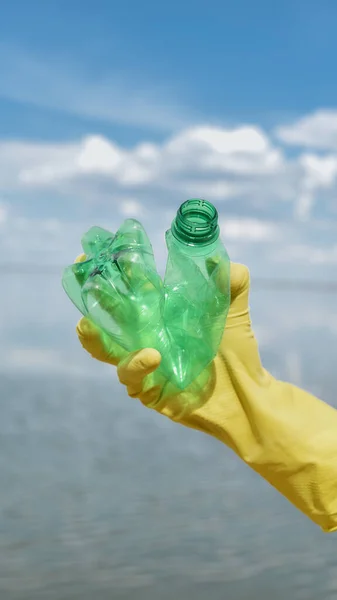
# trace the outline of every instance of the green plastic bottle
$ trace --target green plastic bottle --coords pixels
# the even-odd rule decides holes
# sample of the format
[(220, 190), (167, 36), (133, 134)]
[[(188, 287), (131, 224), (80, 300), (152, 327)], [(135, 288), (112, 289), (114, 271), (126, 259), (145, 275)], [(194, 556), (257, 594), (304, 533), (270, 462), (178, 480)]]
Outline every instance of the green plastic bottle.
[(62, 284), (69, 297), (79, 310), (109, 335), (124, 349), (132, 351), (147, 347), (155, 348), (163, 355), (157, 376), (164, 376), (180, 390), (185, 389), (213, 359), (217, 352), (222, 337), (230, 302), (230, 263), (228, 255), (219, 237), (218, 215), (214, 206), (205, 200), (193, 199), (183, 203), (180, 207), (170, 229), (165, 233), (168, 256), (164, 282), (158, 274), (150, 241), (141, 224), (133, 219), (125, 220), (115, 235), (98, 227), (91, 228), (82, 238), (82, 246), (87, 258), (85, 262), (70, 265), (63, 273)]

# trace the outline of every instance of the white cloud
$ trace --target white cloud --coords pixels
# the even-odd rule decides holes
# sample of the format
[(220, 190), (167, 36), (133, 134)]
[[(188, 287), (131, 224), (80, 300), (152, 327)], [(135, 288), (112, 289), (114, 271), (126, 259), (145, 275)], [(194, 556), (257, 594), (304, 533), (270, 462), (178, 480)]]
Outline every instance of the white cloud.
[(299, 163), (305, 172), (306, 176), (307, 185), (313, 188), (317, 187), (328, 188), (332, 186), (335, 183), (337, 175), (337, 155), (319, 156), (312, 154), (304, 154), (299, 157)]
[(12, 263), (19, 265), (33, 264), (38, 266), (47, 265), (60, 266), (71, 255), (74, 259), (80, 250), (80, 240), (84, 229), (89, 225), (83, 222), (70, 222), (64, 219), (32, 217), (24, 217), (17, 214), (13, 211), (8, 211), (6, 222), (1, 226), (0, 245), (0, 263)]
[[(306, 255), (302, 250), (308, 243), (308, 229), (301, 229), (300, 222), (309, 216), (314, 202), (324, 203), (333, 201), (337, 178), (337, 155), (321, 156), (307, 152), (292, 158), (276, 146), (260, 127), (249, 125), (227, 128), (198, 125), (183, 130), (160, 143), (145, 141), (130, 148), (102, 136), (90, 135), (73, 142), (46, 143), (17, 141), (0, 141), (0, 192), (4, 198), (15, 197), (15, 204), (6, 206), (0, 216), (3, 223), (0, 247), (3, 256), (10, 256), (12, 261), (28, 261), (62, 265), (70, 262), (80, 251), (80, 237), (93, 223), (116, 231), (122, 217), (136, 217), (144, 221), (160, 257), (160, 264), (165, 259), (162, 247), (164, 231), (170, 224), (177, 206), (187, 197), (200, 196), (215, 202), (220, 214), (222, 237), (235, 257), (244, 256), (265, 266), (273, 256), (286, 265), (288, 248), (297, 262), (335, 265), (334, 253), (325, 255), (324, 233), (315, 231), (313, 235), (320, 235), (315, 253)], [(43, 216), (31, 218), (30, 214), (40, 212), (37, 206), (43, 206)], [(294, 213), (298, 219), (297, 226), (292, 222)], [(276, 253), (265, 250), (273, 245)]]
[(271, 223), (266, 221), (255, 219), (242, 219), (224, 218), (220, 224), (223, 240), (240, 241), (243, 243), (274, 241), (278, 240), (281, 234), (280, 230), (275, 223)]
[(280, 151), (273, 147), (261, 131), (253, 127), (226, 129), (198, 126), (181, 132), (162, 144), (142, 143), (130, 149), (120, 147), (115, 142), (94, 134), (76, 142), (54, 144), (23, 142), (0, 142), (0, 186), (3, 191), (27, 188), (61, 189), (62, 184), (79, 181), (84, 178), (98, 181), (106, 180), (123, 189), (144, 188), (155, 185), (163, 189), (184, 192), (190, 190), (211, 198), (236, 197), (241, 194), (260, 194), (267, 190), (280, 198), (285, 188), (280, 185), (279, 177), (286, 179), (287, 165)]
[(86, 138), (78, 149), (75, 166), (84, 172), (89, 173), (104, 174), (113, 173), (120, 168), (122, 161), (126, 154), (112, 142), (105, 139), (99, 136), (92, 136), (87, 138)]
[(201, 168), (204, 172), (217, 173), (231, 173), (241, 175), (247, 175), (251, 174), (258, 175), (276, 171), (283, 165), (282, 152), (272, 147), (267, 137), (258, 127), (252, 126), (239, 127), (231, 129), (205, 126), (197, 126), (186, 130), (175, 136), (164, 146), (164, 154), (170, 156), (172, 167), (188, 167)]
[(2, 203), (0, 201), (0, 227), (6, 223), (8, 216), (8, 210), (6, 206)]
[(113, 140), (97, 135), (91, 135), (74, 142), (45, 143), (18, 141), (0, 141), (0, 192), (4, 194), (18, 190), (21, 194), (38, 192), (46, 194), (51, 191), (93, 203), (111, 201), (112, 194), (117, 198), (122, 194), (138, 196), (140, 192), (150, 197), (159, 192), (162, 198), (170, 194), (182, 198), (200, 196), (215, 201), (244, 201), (256, 209), (265, 208), (276, 202), (288, 202), (294, 207), (293, 212), (301, 221), (309, 218), (313, 207), (318, 198), (327, 205), (333, 203), (337, 180), (337, 155), (320, 156), (313, 153), (305, 153), (293, 158), (287, 157), (280, 148), (273, 146), (265, 133), (257, 127), (243, 126), (230, 129), (206, 126), (196, 126), (182, 131), (160, 144), (144, 142), (130, 148), (122, 147)]
[(207, 177), (211, 174), (224, 179), (220, 184), (230, 186), (230, 181), (226, 182), (226, 176), (249, 177), (268, 175), (278, 173), (284, 164), (281, 152), (271, 146), (267, 139), (259, 130), (252, 127), (234, 129), (230, 130), (206, 127), (196, 127), (184, 131), (170, 139), (162, 145), (143, 143), (129, 150), (119, 147), (116, 143), (101, 136), (89, 136), (75, 143), (45, 144), (36, 144), (20, 142), (1, 142), (0, 147), (0, 154), (8, 174), (17, 172), (17, 184), (52, 186), (60, 181), (83, 176), (105, 176), (124, 186), (144, 185), (164, 178), (169, 186), (170, 180), (187, 174), (190, 169)]
[[(17, 141), (0, 141), (0, 193), (18, 192), (23, 199), (25, 194), (47, 194), (51, 191), (59, 197), (79, 198), (82, 203), (106, 204), (126, 195), (139, 203), (141, 194), (143, 210), (148, 198), (156, 197), (158, 203), (166, 202), (166, 198), (206, 197), (212, 201), (232, 203), (232, 209), (239, 202), (244, 206), (258, 211), (269, 209), (277, 202), (288, 202), (294, 215), (300, 220), (308, 219), (316, 202), (326, 209), (333, 205), (337, 186), (337, 153), (322, 156), (306, 152), (294, 157), (289, 156), (269, 139), (266, 133), (256, 126), (242, 126), (227, 128), (199, 125), (182, 130), (161, 143), (143, 142), (130, 148), (121, 146), (115, 141), (99, 135), (89, 135), (82, 139), (70, 142), (48, 143)], [(126, 203), (124, 214), (129, 214)]]
[(337, 265), (337, 244), (333, 244), (328, 246), (319, 246), (307, 243), (302, 244), (291, 244), (274, 254), (274, 260), (293, 263), (298, 265), (302, 263), (309, 264), (316, 266), (327, 265)]
[(117, 199), (117, 204), (119, 205), (121, 214), (128, 218), (139, 218), (144, 215), (146, 211), (144, 207), (138, 200), (131, 198), (121, 198), (119, 202)]
[(60, 144), (13, 141), (0, 141), (0, 190), (7, 191), (20, 187), (24, 187), (28, 184), (41, 182), (45, 181), (47, 184), (66, 177), (70, 174), (73, 169), (72, 163), (78, 151), (78, 144), (73, 143), (65, 144)]
[[(276, 139), (288, 145), (315, 150), (320, 154), (304, 152), (295, 159), (299, 169), (299, 182), (295, 204), (295, 215), (301, 220), (307, 220), (310, 216), (312, 209), (318, 197), (322, 203), (323, 197), (333, 204), (336, 192), (337, 168), (337, 110), (322, 109), (298, 119), (291, 124), (278, 127), (275, 131)], [(326, 152), (322, 156), (322, 151)]]
[(295, 211), (299, 219), (306, 220), (310, 217), (311, 210), (315, 202), (316, 196), (324, 191), (335, 190), (336, 186), (337, 170), (337, 155), (318, 156), (313, 154), (306, 153), (299, 156), (298, 161), (299, 166), (302, 172), (300, 187)]
[(291, 124), (278, 127), (275, 132), (278, 139), (287, 144), (297, 146), (307, 147), (326, 150), (337, 150), (337, 110), (329, 110), (319, 110), (313, 113), (303, 117)]

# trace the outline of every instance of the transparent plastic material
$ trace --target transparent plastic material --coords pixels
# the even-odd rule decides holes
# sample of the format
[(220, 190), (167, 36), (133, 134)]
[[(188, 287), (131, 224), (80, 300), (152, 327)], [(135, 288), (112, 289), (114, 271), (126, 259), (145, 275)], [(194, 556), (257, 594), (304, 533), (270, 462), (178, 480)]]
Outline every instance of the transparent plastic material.
[(87, 260), (69, 266), (64, 271), (62, 281), (66, 293), (81, 313), (89, 318), (123, 348), (130, 352), (147, 347), (156, 348), (163, 357), (157, 374), (165, 377), (180, 390), (185, 389), (213, 359), (218, 349), (224, 329), (230, 302), (230, 260), (219, 236), (218, 217), (216, 209), (207, 201), (195, 199), (185, 202), (180, 208), (170, 230), (165, 233), (168, 256), (164, 282), (157, 271), (151, 243), (141, 224), (133, 219), (125, 220), (115, 235), (98, 227), (91, 228), (82, 238), (82, 246)]

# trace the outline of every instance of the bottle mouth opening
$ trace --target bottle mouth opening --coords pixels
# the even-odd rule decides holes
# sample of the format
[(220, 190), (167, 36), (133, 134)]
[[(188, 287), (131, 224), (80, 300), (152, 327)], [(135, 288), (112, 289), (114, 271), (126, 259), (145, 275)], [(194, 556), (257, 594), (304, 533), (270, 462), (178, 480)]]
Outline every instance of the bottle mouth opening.
[(180, 241), (193, 245), (206, 244), (211, 243), (217, 239), (219, 235), (218, 216), (216, 208), (209, 202), (203, 199), (190, 199), (183, 203), (180, 207), (171, 228), (173, 235)]

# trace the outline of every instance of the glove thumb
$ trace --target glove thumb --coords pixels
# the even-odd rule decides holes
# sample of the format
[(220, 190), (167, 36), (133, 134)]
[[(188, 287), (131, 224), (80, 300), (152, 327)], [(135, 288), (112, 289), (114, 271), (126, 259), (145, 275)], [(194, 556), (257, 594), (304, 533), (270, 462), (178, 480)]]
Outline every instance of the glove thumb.
[(119, 363), (117, 371), (118, 377), (121, 383), (128, 387), (129, 396), (131, 391), (133, 395), (141, 391), (141, 385), (144, 377), (157, 369), (161, 361), (161, 355), (157, 350), (150, 348), (146, 348), (130, 354), (123, 360)]

